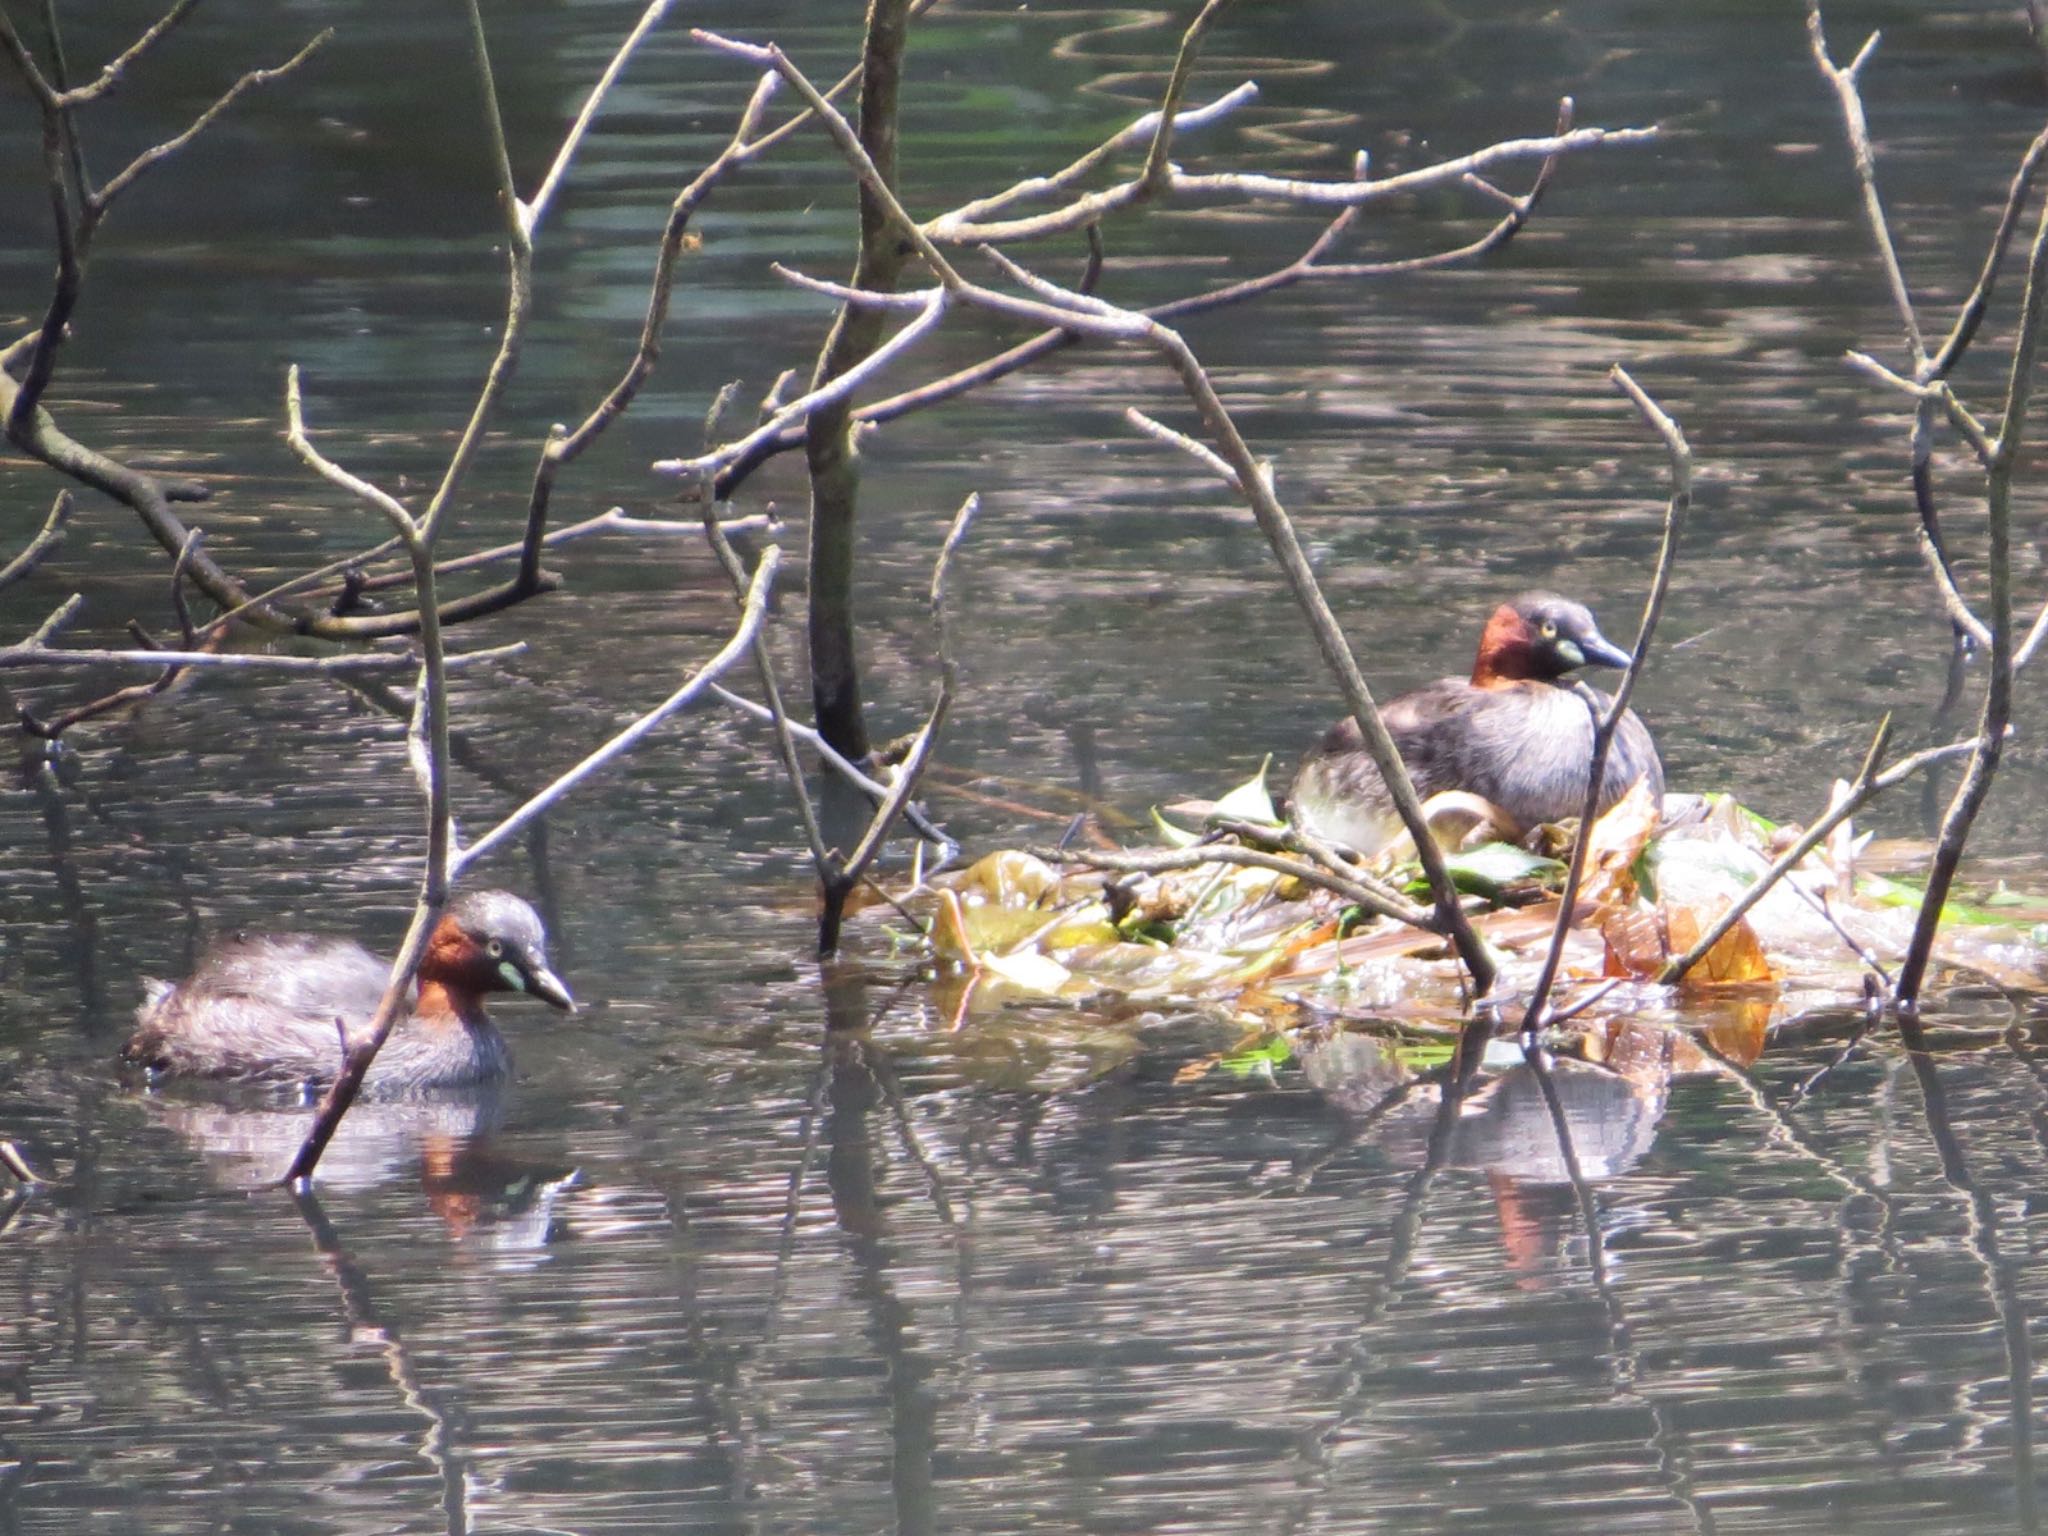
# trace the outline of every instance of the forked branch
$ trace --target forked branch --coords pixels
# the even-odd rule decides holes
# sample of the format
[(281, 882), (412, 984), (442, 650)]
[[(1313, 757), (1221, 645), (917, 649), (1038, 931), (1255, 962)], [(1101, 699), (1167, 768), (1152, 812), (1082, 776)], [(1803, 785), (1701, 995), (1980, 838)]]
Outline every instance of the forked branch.
[(1606, 786), (1606, 768), (1614, 738), (1623, 719), (1636, 682), (1646, 664), (1668, 590), (1679, 541), (1691, 506), (1692, 457), (1680, 427), (1618, 364), (1609, 375), (1666, 445), (1673, 491), (1668, 500), (1658, 558), (1630, 659), (1614, 694), (1597, 716), (1585, 795), (1553, 933), (1524, 1014), (1522, 1032), (1533, 1035), (1545, 1022), (1549, 996), (1560, 966), (1575, 912), (1596, 819)]

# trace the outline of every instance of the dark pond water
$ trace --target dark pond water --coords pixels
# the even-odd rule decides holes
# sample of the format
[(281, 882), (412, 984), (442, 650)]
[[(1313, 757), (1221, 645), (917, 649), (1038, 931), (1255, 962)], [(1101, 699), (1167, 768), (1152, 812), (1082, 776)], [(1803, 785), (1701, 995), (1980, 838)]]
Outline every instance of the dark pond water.
[[(2044, 1009), (1992, 988), (1957, 989), (1932, 1021), (1933, 1060), (1880, 1041), (1794, 1101), (1854, 1022), (1824, 1011), (1783, 1028), (1750, 1073), (1684, 1073), (1653, 1041), (1557, 1079), (1588, 1195), (1572, 1193), (1537, 1084), (1511, 1072), (1435, 1143), (1427, 1093), (1376, 1114), (1392, 1069), (1361, 1041), (1309, 1052), (1271, 1081), (1175, 1082), (1215, 1029), (1055, 1012), (951, 1031), (927, 994), (877, 976), (820, 982), (794, 828), (754, 727), (717, 713), (689, 717), (490, 870), (549, 909), (561, 971), (593, 1006), (568, 1023), (508, 1008), (521, 1078), (504, 1101), (362, 1111), (346, 1125), (311, 1206), (251, 1188), (283, 1165), (300, 1120), (277, 1105), (135, 1092), (110, 1066), (144, 974), (175, 974), (213, 931), (288, 919), (395, 941), (411, 899), (418, 816), (397, 719), (357, 693), (222, 680), (92, 729), (0, 796), (0, 1131), (57, 1183), (0, 1211), (0, 1531), (1921, 1531), (2034, 1529), (2035, 1338), (2048, 1314)], [(1567, 91), (1587, 124), (1667, 123), (1662, 146), (1574, 159), (1534, 227), (1479, 269), (1292, 294), (1188, 328), (1299, 517), (1370, 675), (1390, 691), (1459, 667), (1491, 603), (1537, 581), (1583, 595), (1624, 631), (1653, 557), (1663, 458), (1604, 380), (1622, 360), (1682, 418), (1700, 458), (1699, 500), (1658, 661), (1638, 693), (1678, 788), (1727, 788), (1779, 816), (1811, 816), (1885, 710), (1930, 740), (1947, 636), (1911, 546), (1901, 412), (1839, 361), (1894, 331), (1855, 213), (1837, 123), (1791, 4), (1480, 4), (1245, 4), (1209, 47), (1201, 94), (1256, 77), (1262, 102), (1182, 158), (1335, 175), (1359, 145), (1381, 173), (1547, 126)], [(280, 438), (283, 368), (300, 363), (322, 440), (354, 469), (394, 485), (432, 481), (487, 361), (502, 303), (485, 158), (458, 18), (439, 9), (307, 3), (203, 13), (91, 124), (98, 173), (177, 129), (234, 74), (333, 22), (341, 35), (295, 87), (256, 96), (115, 212), (53, 404), (81, 438), (213, 483), (208, 547), (251, 577), (292, 574), (382, 535), (292, 461)], [(1188, 416), (1148, 359), (1094, 350), (869, 439), (862, 588), (878, 734), (908, 728), (933, 682), (922, 590), (945, 518), (970, 489), (987, 503), (956, 574), (964, 687), (935, 808), (974, 846), (1043, 832), (1090, 794), (1123, 815), (1290, 758), (1335, 706), (1249, 519), (1197, 472), (1126, 431), (1124, 404)], [(685, 40), (687, 23), (773, 36), (822, 77), (852, 56), (851, 9), (782, 4), (687, 8), (634, 66), (543, 241), (527, 363), (460, 513), (463, 544), (509, 538), (546, 424), (580, 416), (625, 360), (666, 204), (725, 136), (751, 79)], [(480, 823), (669, 688), (728, 624), (724, 588), (693, 540), (637, 539), (562, 550), (569, 589), (473, 632), (532, 644), (509, 670), (460, 684), (462, 817)], [(823, 311), (775, 282), (768, 260), (843, 272), (848, 202), (841, 173), (802, 141), (718, 193), (685, 270), (662, 374), (625, 423), (563, 482), (561, 516), (663, 508), (649, 460), (693, 449), (712, 392), (808, 365)], [(924, 212), (1064, 161), (1138, 109), (1175, 37), (1159, 12), (942, 6), (917, 38), (904, 165)], [(2000, 5), (1836, 5), (1838, 49), (1886, 28), (1867, 92), (1908, 273), (1940, 319), (1973, 274), (2012, 165), (2048, 106), (2021, 24)], [(500, 81), (526, 186), (635, 7), (593, 0), (493, 8)], [(169, 623), (163, 573), (127, 512), (88, 496), (61, 554), (1, 601), (9, 637), (83, 589), (90, 637)], [(1313, 224), (1178, 213), (1113, 226), (1105, 293), (1134, 301), (1251, 274), (1307, 242)], [(50, 264), (32, 118), (10, 79), (0, 110), (0, 320), (13, 335), (38, 309)], [(2037, 872), (2047, 767), (2023, 731), (1979, 839), (1985, 858)], [(1362, 249), (1397, 256), (1476, 234), (1488, 210), (1446, 196), (1367, 220)], [(10, 549), (42, 518), (55, 483), (0, 457), (0, 523)], [(100, 60), (151, 13), (128, 3), (74, 7), (73, 57)], [(1011, 338), (965, 322), (919, 365), (934, 372)], [(739, 510), (802, 506), (794, 464), (752, 480)], [(2040, 599), (2039, 492), (2022, 490), (2018, 564)], [(2012, 293), (1964, 380), (1989, 409)], [(1969, 477), (1949, 458), (1943, 479), (1959, 540), (1975, 532)], [(1911, 795), (1878, 815), (1887, 833), (1925, 832)]]

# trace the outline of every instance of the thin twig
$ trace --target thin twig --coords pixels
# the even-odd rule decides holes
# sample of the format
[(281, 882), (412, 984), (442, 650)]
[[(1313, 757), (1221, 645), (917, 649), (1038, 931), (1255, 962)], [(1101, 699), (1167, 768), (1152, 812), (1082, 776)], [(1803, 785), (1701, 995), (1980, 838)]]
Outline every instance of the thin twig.
[(1376, 894), (1393, 909), (1420, 912), (1396, 889), (1339, 855), (1330, 845), (1298, 827), (1290, 825), (1276, 826), (1211, 815), (1206, 824), (1217, 831), (1237, 837), (1248, 845), (1280, 849), (1306, 858), (1325, 871)]
[(774, 93), (778, 76), (764, 74), (753, 92), (727, 145), (679, 194), (671, 208), (659, 243), (646, 312), (638, 345), (621, 378), (576, 430), (551, 432), (536, 471), (521, 552), (521, 580), (538, 580), (539, 561), (554, 483), (562, 467), (578, 458), (633, 402), (659, 360), (663, 331), (669, 315), (677, 263), (684, 249), (692, 216), (726, 174), (757, 150), (749, 142)]
[[(751, 646), (756, 672), (770, 714), (778, 755), (797, 803), (799, 818), (820, 884), (829, 883), (839, 871), (831, 851), (827, 848), (810, 792), (765, 635), (757, 632)], [(736, 601), (742, 599), (748, 582), (744, 566), (718, 523), (715, 504), (706, 502), (701, 528), (733, 587)]]
[(749, 652), (760, 630), (781, 558), (779, 547), (769, 546), (763, 553), (746, 592), (739, 625), (723, 647), (672, 694), (542, 789), (481, 837), (450, 855), (450, 879), (454, 879), (511, 839), (581, 783), (628, 752), (675, 713), (687, 707), (710, 688), (713, 681)]
[(1581, 815), (1553, 932), (1523, 1019), (1522, 1029), (1526, 1035), (1541, 1027), (1549, 995), (1562, 960), (1605, 786), (1606, 767), (1614, 738), (1625, 716), (1628, 701), (1646, 661), (1667, 593), (1679, 541), (1691, 504), (1691, 449), (1676, 424), (1618, 363), (1609, 376), (1666, 445), (1672, 483), (1656, 566), (1630, 659), (1617, 689), (1598, 718)]
[(964, 539), (980, 504), (979, 494), (969, 494), (956, 513), (934, 563), (929, 592), (929, 607), (937, 637), (940, 683), (934, 704), (904, 760), (897, 766), (888, 797), (880, 804), (836, 881), (846, 886), (834, 898), (834, 888), (828, 887), (820, 943), (821, 953), (830, 953), (836, 946), (837, 916), (847, 894), (879, 852), (896, 819), (917, 788), (957, 690), (957, 670), (948, 638), (946, 606), (946, 578), (952, 557)]
[[(783, 723), (794, 738), (818, 754), (821, 763), (878, 806), (889, 795), (889, 786), (869, 775), (826, 742), (820, 733), (784, 713)], [(944, 850), (957, 850), (958, 844), (912, 804), (904, 807), (904, 818), (927, 841)], [(762, 723), (776, 725), (774, 711), (717, 684), (712, 691), (725, 703)]]
[(1171, 173), (1163, 187), (1149, 187), (1141, 177), (1079, 197), (1063, 208), (1024, 218), (983, 222), (943, 218), (926, 227), (935, 242), (949, 247), (1018, 243), (1071, 232), (1147, 201), (1173, 199), (1187, 202), (1264, 200), (1304, 207), (1359, 207), (1452, 184), (1500, 165), (1578, 152), (1606, 144), (1622, 145), (1654, 142), (1660, 136), (1657, 128), (1584, 128), (1544, 137), (1501, 141), (1477, 151), (1416, 170), (1376, 180), (1326, 181), (1237, 172), (1203, 174)]
[(377, 511), (393, 525), (400, 543), (410, 548), (421, 535), (412, 513), (393, 496), (371, 483), (349, 472), (319, 452), (306, 434), (299, 365), (290, 364), (287, 373), (286, 406), (288, 425), (287, 442), (301, 460), (323, 478), (343, 489)]
[(56, 99), (58, 105), (68, 107), (83, 105), (114, 90), (130, 67), (174, 29), (198, 5), (198, 0), (176, 0), (175, 4), (120, 54), (106, 64), (92, 82), (63, 91)]
[[(1153, 138), (1163, 121), (1161, 111), (1153, 108), (1056, 173), (1025, 179), (997, 193), (977, 198), (950, 211), (941, 218), (969, 222), (984, 219), (1016, 203), (1041, 198), (1076, 184), (1114, 154)], [(1173, 122), (1174, 134), (1215, 123), (1259, 97), (1259, 89), (1255, 82), (1246, 81), (1202, 107), (1177, 111)]]
[(798, 421), (806, 420), (850, 395), (923, 342), (943, 322), (948, 302), (945, 288), (935, 288), (924, 294), (921, 312), (857, 364), (785, 406), (769, 420), (744, 437), (693, 458), (657, 460), (651, 467), (655, 473), (686, 479), (709, 478), (751, 453), (755, 448)]
[(31, 574), (48, 554), (63, 541), (65, 529), (73, 510), (73, 500), (69, 492), (59, 491), (43, 526), (24, 549), (0, 569), (0, 592), (16, 584)]
[(543, 220), (602, 104), (636, 50), (662, 19), (673, 0), (651, 0), (636, 26), (630, 31), (591, 90), (579, 114), (565, 136), (555, 158), (534, 196), (520, 207), (519, 216), (530, 239)]
[[(411, 670), (418, 665), (414, 658), (400, 653), (353, 654), (324, 657), (190, 650), (109, 649), (69, 650), (24, 643), (0, 649), (0, 669), (49, 666), (68, 667), (196, 667), (230, 671), (270, 672), (303, 675), (329, 675)], [(525, 653), (526, 642), (513, 643), (447, 656), (447, 664), (452, 667), (498, 661)]]
[(187, 146), (249, 90), (274, 82), (294, 71), (335, 35), (331, 28), (319, 33), (282, 65), (247, 72), (179, 134), (142, 152), (119, 172), (84, 199), (84, 216), (89, 225), (98, 222), (114, 199), (135, 183), (142, 175)]
[(1656, 978), (1658, 984), (1674, 985), (1716, 945), (1749, 911), (1835, 829), (1876, 796), (1929, 767), (1974, 753), (1978, 745), (1974, 738), (1920, 751), (1881, 772), (1877, 771), (1890, 735), (1890, 716), (1881, 723), (1857, 776), (1821, 817), (1729, 906), (1685, 953), (1668, 961)]
[(1836, 93), (1852, 153), (1865, 220), (1885, 274), (1886, 284), (1917, 376), (1928, 360), (1924, 342), (1876, 185), (1874, 156), (1856, 78), (1875, 50), (1879, 34), (1873, 32), (1850, 65), (1838, 68), (1829, 54), (1818, 0), (1807, 0), (1807, 29), (1810, 49), (1820, 71)]

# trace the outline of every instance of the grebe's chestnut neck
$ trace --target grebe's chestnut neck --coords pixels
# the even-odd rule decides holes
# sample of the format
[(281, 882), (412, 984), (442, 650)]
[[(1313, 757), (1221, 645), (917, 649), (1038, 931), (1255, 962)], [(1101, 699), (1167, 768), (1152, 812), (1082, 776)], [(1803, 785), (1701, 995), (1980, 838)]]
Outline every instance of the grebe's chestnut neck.
[[(350, 940), (295, 934), (255, 934), (234, 936), (203, 953), (191, 976), (176, 984), (151, 982), (135, 1031), (121, 1054), (154, 1074), (318, 1083), (334, 1078), (346, 1049), (363, 1038), (385, 990), (390, 965)], [(375, 1095), (485, 1083), (510, 1073), (510, 1051), (482, 1003), (489, 993), (520, 991), (568, 1011), (574, 1007), (570, 993), (548, 964), (541, 920), (526, 902), (502, 890), (459, 895), (437, 923), (422, 959), (415, 1003), (380, 1051), (365, 1087)]]
[[(1532, 591), (1497, 607), (1484, 628), (1470, 678), (1445, 678), (1387, 701), (1382, 718), (1422, 799), (1453, 790), (1482, 797), (1522, 829), (1580, 814), (1591, 774), (1594, 721), (1586, 700), (1559, 682), (1581, 666), (1627, 667), (1631, 656), (1604, 638), (1587, 607), (1554, 594)], [(1369, 854), (1381, 849), (1401, 828), (1390, 795), (1352, 719), (1345, 718), (1304, 757), (1290, 789), (1290, 816), (1302, 829)], [(1642, 721), (1630, 710), (1619, 723), (1603, 774), (1598, 806), (1604, 812), (1640, 779), (1661, 799), (1664, 777), (1655, 745)]]
[(1531, 591), (1496, 608), (1483, 631), (1470, 680), (1475, 687), (1496, 688), (1520, 681), (1553, 681), (1583, 666), (1600, 666), (1624, 670), (1632, 661), (1631, 654), (1610, 643), (1601, 633), (1591, 612), (1583, 605), (1551, 593)]

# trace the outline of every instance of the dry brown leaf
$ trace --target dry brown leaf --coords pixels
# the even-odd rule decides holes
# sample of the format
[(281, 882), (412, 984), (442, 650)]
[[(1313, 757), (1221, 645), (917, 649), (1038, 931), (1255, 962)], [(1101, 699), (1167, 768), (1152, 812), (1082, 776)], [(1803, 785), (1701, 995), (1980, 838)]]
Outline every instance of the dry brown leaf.
[[(1753, 929), (1745, 918), (1728, 931), (1681, 980), (1682, 987), (1774, 981), (1775, 974)], [(1677, 955), (1688, 951), (1728, 908), (1729, 902), (1717, 902), (1713, 911), (1667, 903), (1660, 907), (1670, 952)]]
[(1716, 1010), (1720, 1016), (1703, 1031), (1706, 1041), (1721, 1058), (1743, 1067), (1751, 1066), (1761, 1055), (1772, 1018), (1781, 1005), (1780, 1001), (1759, 999), (1730, 999)]
[(1341, 923), (1336, 920), (1304, 926), (1286, 935), (1256, 956), (1230, 978), (1233, 982), (1252, 986), (1283, 970), (1289, 969), (1298, 958), (1319, 945), (1334, 942), (1341, 930)]
[(1612, 911), (1600, 925), (1605, 952), (1602, 975), (1646, 980), (1655, 977), (1667, 957), (1663, 924), (1658, 913), (1638, 908)]
[(1595, 908), (1622, 907), (1634, 902), (1638, 889), (1631, 869), (1658, 828), (1661, 812), (1657, 797), (1650, 793), (1647, 780), (1639, 779), (1623, 798), (1593, 824), (1579, 900)]

